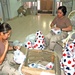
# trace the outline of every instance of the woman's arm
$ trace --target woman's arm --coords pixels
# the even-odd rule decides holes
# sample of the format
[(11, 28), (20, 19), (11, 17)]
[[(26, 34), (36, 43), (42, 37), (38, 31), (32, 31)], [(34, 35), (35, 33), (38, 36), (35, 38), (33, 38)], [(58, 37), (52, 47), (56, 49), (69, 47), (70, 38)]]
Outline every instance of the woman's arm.
[(58, 30), (60, 29), (62, 31), (66, 31), (67, 32), (72, 31), (72, 26), (68, 26), (67, 28), (61, 28), (63, 29), (56, 27), (53, 29)]
[(2, 63), (5, 58), (6, 54), (8, 50), (8, 41), (6, 41), (5, 44), (5, 49), (3, 54), (2, 55), (1, 57), (0, 55), (0, 64), (2, 64)]
[(68, 26), (67, 28), (63, 28), (60, 30), (65, 31), (67, 32), (72, 31), (72, 26)]
[(65, 31), (67, 32), (72, 31), (72, 26), (71, 22), (69, 18), (68, 17), (65, 21), (65, 23), (67, 27), (65, 28), (60, 29), (63, 31)]
[(50, 26), (52, 28), (55, 26), (56, 22), (57, 16), (56, 16), (51, 23)]

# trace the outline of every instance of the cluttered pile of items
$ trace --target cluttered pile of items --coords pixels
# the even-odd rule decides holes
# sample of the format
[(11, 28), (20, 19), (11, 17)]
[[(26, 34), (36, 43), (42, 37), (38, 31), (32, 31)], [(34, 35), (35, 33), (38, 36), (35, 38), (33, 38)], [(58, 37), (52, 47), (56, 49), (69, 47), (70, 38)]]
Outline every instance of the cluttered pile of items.
[[(23, 75), (25, 74), (26, 75), (26, 72), (28, 75), (28, 73), (32, 75), (36, 75), (35, 74), (37, 71), (37, 75), (43, 75), (43, 73), (41, 72), (43, 72), (47, 75), (51, 75), (60, 74), (60, 71), (57, 69), (60, 69), (60, 64), (58, 64), (59, 59), (56, 53), (52, 52), (48, 50), (45, 50), (45, 45), (44, 36), (41, 31), (38, 30), (35, 34), (28, 35), (25, 39), (25, 41), (26, 42), (22, 43), (18, 41), (17, 40), (13, 42), (14, 47), (15, 46), (19, 45), (17, 46), (21, 46), (25, 47), (26, 53), (25, 54), (19, 50), (14, 51), (14, 61), (18, 64), (20, 64), (19, 69), (20, 74)], [(33, 71), (35, 70), (36, 72)], [(32, 70), (33, 72), (31, 72)]]

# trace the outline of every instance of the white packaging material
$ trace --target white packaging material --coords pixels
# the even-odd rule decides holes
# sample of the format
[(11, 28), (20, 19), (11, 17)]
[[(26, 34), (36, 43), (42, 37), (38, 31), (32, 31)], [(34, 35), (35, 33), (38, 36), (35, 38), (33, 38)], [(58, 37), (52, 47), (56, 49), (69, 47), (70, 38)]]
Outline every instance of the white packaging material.
[(15, 52), (14, 50), (14, 60), (17, 64), (21, 64), (23, 61), (24, 63), (24, 61), (26, 57), (27, 56), (23, 54), (20, 50), (16, 50)]
[(51, 31), (52, 31), (56, 34), (60, 34), (61, 32), (60, 28), (59, 30), (51, 29)]

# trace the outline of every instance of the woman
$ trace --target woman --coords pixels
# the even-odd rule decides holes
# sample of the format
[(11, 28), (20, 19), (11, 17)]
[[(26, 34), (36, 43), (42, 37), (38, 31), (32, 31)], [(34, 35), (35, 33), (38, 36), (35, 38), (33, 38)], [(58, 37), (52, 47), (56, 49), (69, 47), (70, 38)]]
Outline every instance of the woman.
[(61, 33), (59, 34), (55, 34), (52, 30), (48, 35), (47, 34), (45, 38), (46, 42), (46, 46), (48, 46), (50, 50), (54, 50), (54, 48), (56, 44), (56, 42), (66, 38), (68, 36), (68, 32), (72, 30), (72, 26), (69, 18), (67, 17), (66, 16), (67, 10), (65, 6), (60, 6), (57, 11), (57, 15), (52, 22), (50, 26), (51, 26), (52, 29), (57, 30), (61, 30)]
[[(5, 65), (6, 67), (8, 62), (7, 63), (7, 59), (6, 61), (4, 60), (7, 54), (8, 50), (12, 50), (13, 48), (13, 47), (9, 47), (8, 39), (10, 36), (11, 32), (11, 28), (9, 24), (7, 23), (3, 23), (1, 24), (0, 25), (0, 75), (4, 75), (4, 72), (2, 69)], [(16, 49), (18, 49), (18, 47), (14, 47)], [(7, 71), (8, 67), (7, 66), (6, 71)], [(5, 75), (9, 74), (8, 73), (6, 74), (5, 72)], [(8, 57), (11, 58), (11, 56)], [(4, 61), (4, 62), (3, 63), (3, 61)], [(10, 71), (9, 70), (9, 72), (10, 72)]]

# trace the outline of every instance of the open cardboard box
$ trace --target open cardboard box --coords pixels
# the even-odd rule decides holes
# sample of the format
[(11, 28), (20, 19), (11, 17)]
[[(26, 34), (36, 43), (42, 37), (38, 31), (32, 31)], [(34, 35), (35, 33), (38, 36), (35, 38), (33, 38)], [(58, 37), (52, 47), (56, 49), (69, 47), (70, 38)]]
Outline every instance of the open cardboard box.
[[(54, 52), (47, 50), (30, 50), (26, 49), (26, 58), (25, 63), (22, 67), (22, 73), (26, 75), (46, 75), (45, 73), (51, 73), (47, 75), (60, 75), (61, 75), (60, 63), (59, 60), (58, 55)], [(28, 67), (28, 66), (30, 63), (34, 63), (40, 60), (41, 61), (53, 62), (54, 64), (54, 66), (52, 70), (46, 70), (35, 68)], [(43, 73), (45, 74), (42, 74)]]

